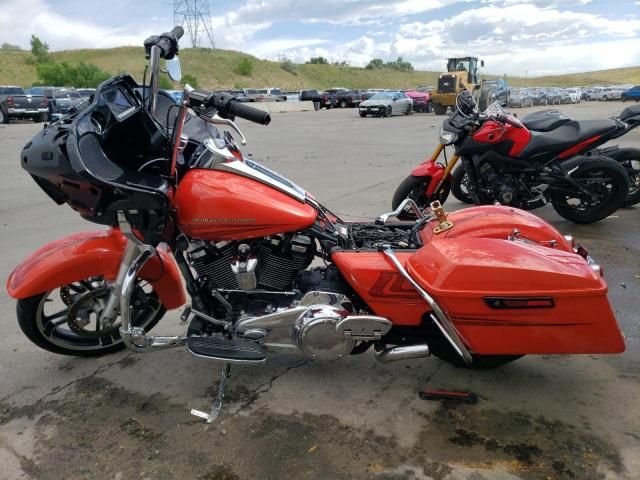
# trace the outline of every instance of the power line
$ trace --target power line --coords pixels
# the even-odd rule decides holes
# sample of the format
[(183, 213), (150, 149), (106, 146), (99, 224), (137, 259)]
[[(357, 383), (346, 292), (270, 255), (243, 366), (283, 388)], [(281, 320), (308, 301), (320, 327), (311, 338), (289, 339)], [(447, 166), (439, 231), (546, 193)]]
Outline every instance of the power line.
[(174, 10), (174, 25), (180, 25), (184, 28), (190, 39), (193, 48), (201, 47), (214, 49), (215, 45), (213, 31), (209, 0), (174, 0), (173, 4)]

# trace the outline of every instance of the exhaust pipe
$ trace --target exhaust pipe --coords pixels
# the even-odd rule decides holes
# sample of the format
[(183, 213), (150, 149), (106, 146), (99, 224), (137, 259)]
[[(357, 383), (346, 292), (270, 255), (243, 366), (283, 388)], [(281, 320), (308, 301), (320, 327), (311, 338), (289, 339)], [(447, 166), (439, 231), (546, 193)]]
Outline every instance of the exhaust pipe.
[(397, 346), (382, 350), (374, 350), (374, 353), (376, 360), (382, 363), (388, 363), (396, 361), (428, 357), (431, 353), (428, 344), (416, 344), (418, 345)]

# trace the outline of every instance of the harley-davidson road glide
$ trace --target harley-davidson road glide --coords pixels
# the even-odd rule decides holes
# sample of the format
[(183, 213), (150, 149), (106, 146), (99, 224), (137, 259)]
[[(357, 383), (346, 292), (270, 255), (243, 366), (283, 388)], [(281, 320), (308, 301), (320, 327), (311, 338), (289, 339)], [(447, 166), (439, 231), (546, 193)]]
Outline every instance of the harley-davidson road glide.
[[(262, 364), (270, 353), (295, 353), (318, 359), (334, 360), (371, 349), (379, 362), (436, 356), (462, 366), (495, 367), (528, 354), (620, 353), (625, 349), (623, 339), (610, 305), (601, 269), (583, 248), (534, 215), (511, 207), (479, 206), (448, 214), (435, 202), (426, 215), (409, 199), (395, 211), (368, 223), (345, 223), (290, 180), (243, 156), (230, 132), (221, 134), (213, 125), (225, 126), (246, 143), (234, 120), (236, 116), (267, 126), (270, 114), (251, 108), (228, 95), (187, 88), (181, 106), (157, 89), (162, 58), (172, 78), (179, 79), (178, 42), (184, 31), (177, 29), (144, 41), (149, 62), (149, 85), (138, 85), (130, 75), (122, 74), (102, 83), (89, 103), (45, 128), (23, 148), (20, 164), (55, 203), (68, 205), (86, 219), (109, 228), (71, 235), (44, 246), (21, 263), (10, 275), (6, 289), (17, 301), (18, 322), (26, 336), (38, 346), (55, 353), (86, 356), (106, 354), (125, 347), (139, 353), (184, 346), (191, 354), (222, 362), (222, 380), (211, 413), (192, 411), (210, 422), (219, 414), (230, 364)], [(187, 301), (184, 284), (192, 302), (183, 309), (182, 319), (189, 322), (184, 336), (156, 336), (149, 333), (167, 310), (182, 307)], [(418, 219), (410, 222), (388, 220), (411, 208)], [(311, 267), (315, 258), (323, 259), (325, 266)]]

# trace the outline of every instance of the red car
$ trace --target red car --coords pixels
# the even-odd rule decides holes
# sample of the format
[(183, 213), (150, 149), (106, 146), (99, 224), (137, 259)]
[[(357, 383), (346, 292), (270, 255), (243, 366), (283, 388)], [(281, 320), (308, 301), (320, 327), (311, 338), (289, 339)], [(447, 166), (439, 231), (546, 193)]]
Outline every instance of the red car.
[(429, 93), (412, 90), (404, 93), (413, 100), (413, 112), (421, 112), (428, 113), (432, 111)]

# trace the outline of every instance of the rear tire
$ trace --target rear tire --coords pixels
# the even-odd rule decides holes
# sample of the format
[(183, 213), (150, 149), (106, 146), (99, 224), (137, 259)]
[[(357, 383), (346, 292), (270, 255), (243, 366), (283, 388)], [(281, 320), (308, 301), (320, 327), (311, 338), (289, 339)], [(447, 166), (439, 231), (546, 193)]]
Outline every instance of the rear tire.
[[(451, 185), (448, 179), (441, 188), (441, 193), (437, 197), (429, 198), (425, 195), (428, 183), (432, 181), (431, 177), (419, 177), (410, 175), (400, 184), (396, 190), (392, 199), (392, 210), (397, 209), (402, 202), (407, 198), (413, 199), (422, 211), (429, 206), (432, 201), (437, 200), (444, 204), (449, 194)], [(416, 218), (412, 213), (404, 212), (398, 218), (401, 220), (412, 220)]]
[(553, 207), (560, 216), (575, 223), (592, 223), (604, 219), (613, 213), (624, 204), (629, 190), (629, 178), (624, 167), (608, 157), (595, 157), (581, 158), (572, 163), (567, 162), (563, 165), (569, 170), (578, 166), (578, 170), (571, 176), (575, 180), (579, 180), (581, 184), (594, 193), (592, 202), (597, 201), (596, 205), (587, 205), (588, 201), (582, 197), (580, 193), (572, 194), (573, 186), (565, 185), (566, 190), (558, 191), (556, 187), (551, 195), (551, 200)]
[(640, 202), (640, 149), (630, 148), (621, 148), (617, 154), (611, 157), (612, 159), (621, 164), (626, 171), (630, 181), (629, 189), (622, 207), (630, 207)]
[(468, 192), (468, 186), (467, 188), (468, 178), (466, 172), (461, 165), (452, 172), (451, 188), (451, 192), (456, 199), (464, 203), (468, 204), (472, 204), (474, 203), (472, 198)]

